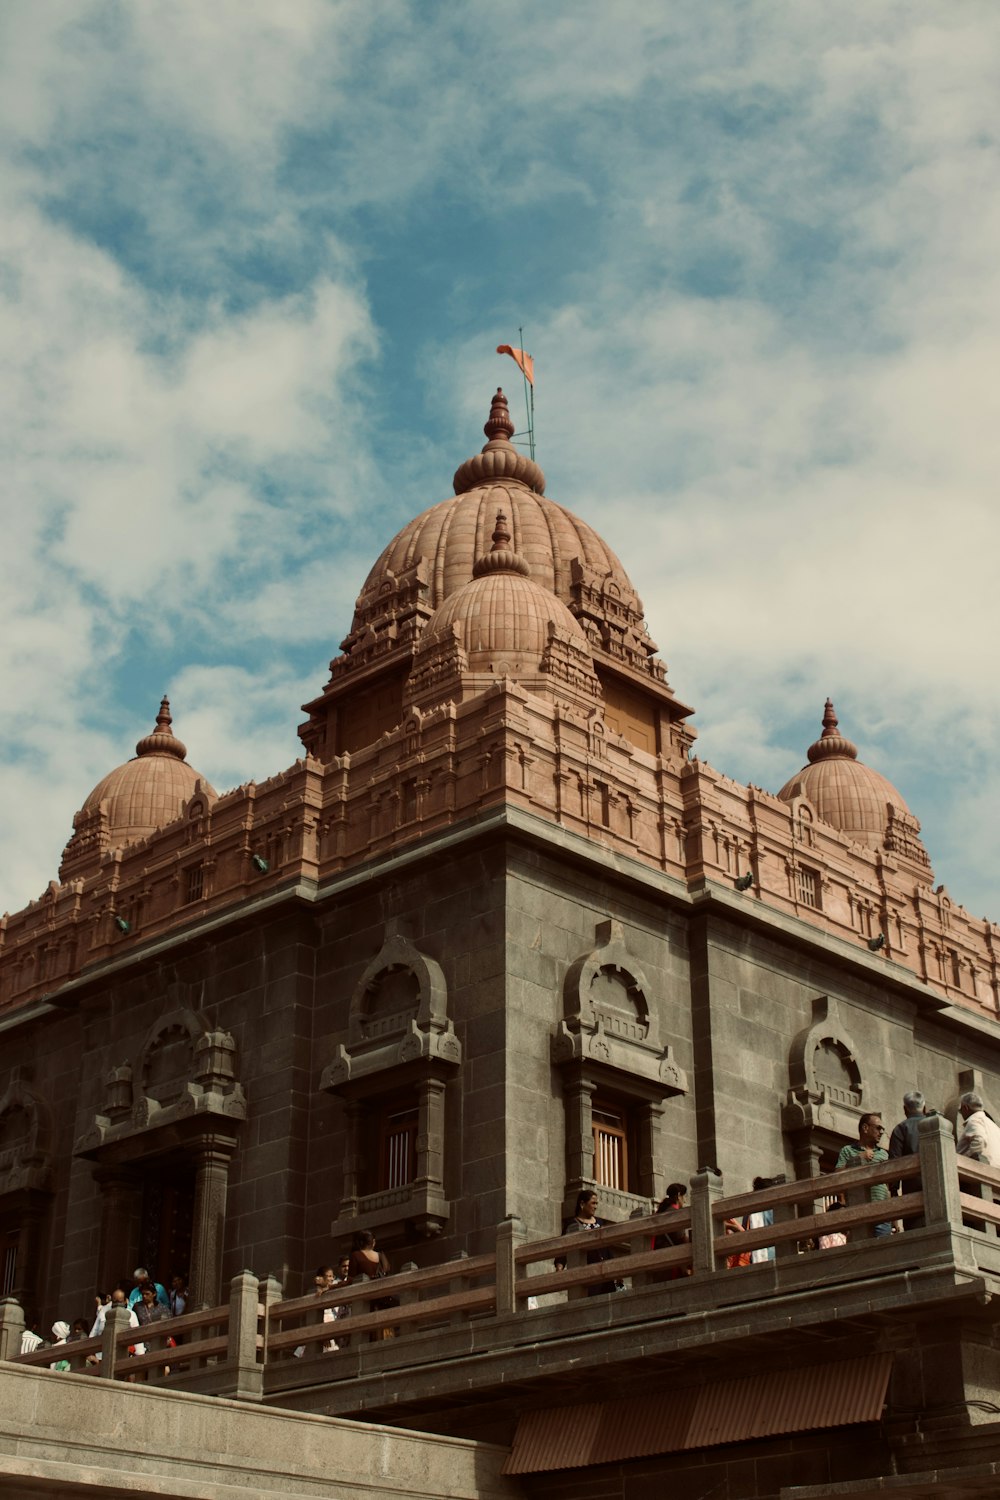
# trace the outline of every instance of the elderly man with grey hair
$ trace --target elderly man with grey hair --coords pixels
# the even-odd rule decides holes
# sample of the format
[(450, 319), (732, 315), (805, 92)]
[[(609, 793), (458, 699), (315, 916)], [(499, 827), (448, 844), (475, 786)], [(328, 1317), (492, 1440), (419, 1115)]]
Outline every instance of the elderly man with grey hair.
[(959, 1102), (959, 1112), (964, 1123), (956, 1144), (957, 1153), (989, 1165), (1000, 1168), (1000, 1128), (986, 1112), (983, 1099), (976, 1091), (963, 1093)]
[[(893, 1128), (888, 1149), (889, 1160), (916, 1154), (919, 1147), (919, 1124), (925, 1117), (925, 1098), (922, 1092), (914, 1090), (903, 1096), (904, 1119)], [(905, 1194), (921, 1191), (921, 1182), (919, 1178), (910, 1178), (897, 1184), (895, 1191)], [(922, 1228), (925, 1222), (922, 1216), (914, 1216), (901, 1220), (904, 1229)]]

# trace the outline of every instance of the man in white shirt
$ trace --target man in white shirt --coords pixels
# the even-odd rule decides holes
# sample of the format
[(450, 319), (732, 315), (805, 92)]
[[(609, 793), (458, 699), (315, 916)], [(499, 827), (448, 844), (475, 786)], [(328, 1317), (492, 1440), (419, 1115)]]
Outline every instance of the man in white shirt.
[[(116, 1306), (127, 1307), (129, 1314), (129, 1326), (136, 1329), (139, 1325), (139, 1320), (134, 1311), (129, 1305), (127, 1296), (122, 1290), (116, 1289), (106, 1303), (98, 1302), (97, 1313), (89, 1337), (96, 1338), (103, 1336), (107, 1315), (110, 1308)], [(101, 1353), (88, 1356), (88, 1363), (95, 1363), (101, 1360)], [(145, 1345), (138, 1343), (133, 1346), (136, 1354), (145, 1353)]]
[(959, 1111), (964, 1123), (956, 1144), (957, 1153), (978, 1160), (983, 1163), (1000, 1168), (1000, 1128), (985, 1111), (984, 1101), (978, 1093), (968, 1092), (960, 1096)]

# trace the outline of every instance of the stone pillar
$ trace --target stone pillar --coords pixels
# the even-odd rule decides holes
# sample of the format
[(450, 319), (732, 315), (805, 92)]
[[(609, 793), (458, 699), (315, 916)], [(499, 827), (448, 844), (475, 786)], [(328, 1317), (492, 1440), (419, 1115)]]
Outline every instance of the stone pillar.
[(251, 1272), (246, 1271), (231, 1279), (227, 1358), (229, 1381), (225, 1394), (236, 1399), (261, 1401), (263, 1392), (263, 1364), (257, 1362), (257, 1347), (259, 1290), (258, 1278)]
[(121, 1277), (130, 1275), (137, 1262), (139, 1247), (140, 1183), (137, 1173), (127, 1168), (98, 1166), (93, 1173), (101, 1194), (101, 1221), (95, 1285), (100, 1292), (110, 1293)]
[(586, 1079), (566, 1079), (564, 1088), (566, 1112), (567, 1180), (569, 1188), (575, 1192), (584, 1184), (594, 1182), (594, 1153), (592, 1107), (595, 1085)]
[(526, 1236), (524, 1223), (519, 1217), (514, 1216), (504, 1219), (498, 1226), (496, 1236), (496, 1269), (495, 1273), (496, 1295), (496, 1313), (498, 1317), (517, 1314), (518, 1310), (515, 1288), (518, 1271), (516, 1261), (516, 1249), (525, 1242)]
[(5, 1298), (0, 1303), (0, 1361), (11, 1360), (17, 1357), (21, 1351), (21, 1340), (25, 1325), (23, 1310), (15, 1298)]
[(953, 1229), (961, 1229), (962, 1219), (959, 1197), (959, 1184), (955, 1140), (950, 1122), (944, 1116), (936, 1115), (921, 1121), (918, 1128), (921, 1179), (925, 1203), (924, 1218), (926, 1224), (950, 1224)]
[(416, 1148), (416, 1177), (439, 1186), (443, 1184), (444, 1130), (444, 1114), (445, 1084), (440, 1078), (428, 1077), (418, 1082), (418, 1122)]
[(206, 1137), (196, 1147), (196, 1166), (190, 1283), (195, 1310), (218, 1305), (221, 1295), (221, 1277), (229, 1165), (236, 1139), (212, 1134)]
[(345, 1102), (346, 1150), (344, 1162), (342, 1195), (339, 1213), (343, 1215), (356, 1214), (361, 1190), (361, 1182), (363, 1143), (363, 1106), (357, 1098), (347, 1098)]
[(107, 1309), (103, 1335), (102, 1355), (99, 1370), (101, 1378), (114, 1379), (118, 1366), (128, 1360), (128, 1344), (119, 1344), (118, 1336), (125, 1332), (131, 1333), (130, 1343), (141, 1343), (141, 1329), (132, 1329), (130, 1325), (130, 1309), (125, 1305), (112, 1305)]
[(665, 1175), (658, 1165), (658, 1155), (656, 1147), (660, 1124), (664, 1113), (663, 1102), (646, 1102), (638, 1105), (639, 1141), (639, 1158), (637, 1166), (636, 1192), (652, 1200), (654, 1206), (663, 1199), (665, 1188)]
[(723, 1195), (722, 1175), (711, 1168), (696, 1174), (690, 1179), (691, 1195), (690, 1207), (691, 1219), (692, 1275), (709, 1274), (717, 1269), (717, 1261), (714, 1246), (715, 1231), (714, 1205)]

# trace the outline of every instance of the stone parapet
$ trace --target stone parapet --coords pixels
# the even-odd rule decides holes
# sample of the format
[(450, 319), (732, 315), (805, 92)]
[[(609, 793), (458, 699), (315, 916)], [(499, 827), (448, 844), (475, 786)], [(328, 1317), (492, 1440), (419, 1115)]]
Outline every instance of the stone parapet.
[(244, 907), (249, 899), (292, 888), (307, 893), (333, 878), (494, 808), (514, 806), (686, 883), (693, 893), (709, 882), (732, 886), (749, 906), (760, 902), (902, 966), (955, 1003), (992, 1017), (1000, 1010), (999, 927), (970, 917), (903, 849), (875, 849), (854, 842), (817, 818), (804, 798), (789, 803), (759, 789), (734, 782), (700, 761), (686, 759), (686, 744), (668, 739), (659, 755), (638, 748), (609, 725), (599, 707), (572, 709), (503, 679), (463, 703), (411, 711), (371, 744), (323, 763), (308, 756), (266, 782), (239, 787), (210, 805), (195, 797), (177, 820), (140, 843), (105, 853), (95, 873), (60, 886), (53, 882), (39, 900), (3, 920), (0, 930), (0, 1011), (58, 993), (61, 985), (149, 939), (177, 933), (213, 915)]

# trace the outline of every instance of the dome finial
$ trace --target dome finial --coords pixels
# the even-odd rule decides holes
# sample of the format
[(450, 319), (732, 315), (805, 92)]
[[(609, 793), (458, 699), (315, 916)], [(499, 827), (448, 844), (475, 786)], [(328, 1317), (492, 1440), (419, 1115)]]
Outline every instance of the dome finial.
[(858, 753), (856, 746), (839, 732), (839, 724), (831, 697), (825, 700), (821, 737), (807, 750), (807, 757), (810, 763), (831, 757), (843, 757), (856, 760)]
[(508, 401), (501, 387), (498, 387), (493, 399), (489, 416), (483, 430), (490, 443), (501, 441), (509, 442), (515, 431), (514, 424), (509, 413)]
[(501, 509), (497, 512), (495, 529), (492, 535), (492, 541), (493, 545), (491, 550), (495, 552), (503, 549), (511, 540), (511, 535), (507, 527), (507, 517)]
[(492, 537), (492, 549), (478, 558), (473, 567), (473, 578), (480, 578), (487, 574), (502, 572), (514, 572), (526, 577), (530, 575), (530, 567), (524, 558), (511, 546), (512, 538), (505, 512), (500, 509), (496, 515), (496, 522)]
[(170, 713), (169, 700), (165, 694), (161, 700), (153, 732), (141, 739), (136, 745), (136, 755), (140, 757), (148, 755), (165, 754), (184, 760), (187, 752), (186, 747), (172, 732), (172, 717)]

